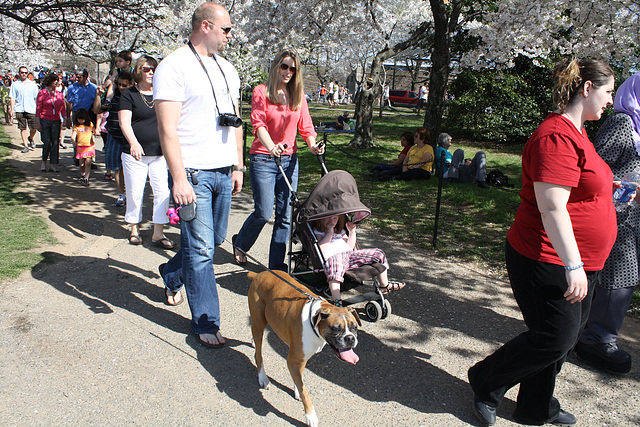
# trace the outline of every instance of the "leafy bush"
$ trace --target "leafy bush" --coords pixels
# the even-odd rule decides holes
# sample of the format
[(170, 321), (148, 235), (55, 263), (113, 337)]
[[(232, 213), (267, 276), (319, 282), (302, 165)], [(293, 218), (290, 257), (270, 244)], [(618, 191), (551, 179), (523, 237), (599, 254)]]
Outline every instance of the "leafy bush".
[(548, 113), (552, 110), (551, 101), (552, 79), (550, 65), (536, 66), (527, 58), (518, 58), (513, 68), (501, 71), (464, 69), (450, 85), (449, 92), (454, 98), (448, 102), (448, 112), (444, 122), (444, 127), (455, 134), (474, 139), (514, 143), (520, 143), (527, 139)]

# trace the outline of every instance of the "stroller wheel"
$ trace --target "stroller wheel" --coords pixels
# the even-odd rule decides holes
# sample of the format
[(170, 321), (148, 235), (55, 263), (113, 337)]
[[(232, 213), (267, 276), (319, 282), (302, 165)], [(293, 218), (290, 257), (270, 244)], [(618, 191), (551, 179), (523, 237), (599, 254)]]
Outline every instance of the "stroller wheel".
[(382, 314), (381, 319), (384, 319), (391, 315), (392, 310), (391, 309), (391, 305), (388, 299), (384, 299), (384, 304), (382, 308)]
[(365, 306), (365, 313), (368, 319), (372, 322), (376, 322), (382, 318), (383, 314), (382, 306), (376, 301), (369, 301)]

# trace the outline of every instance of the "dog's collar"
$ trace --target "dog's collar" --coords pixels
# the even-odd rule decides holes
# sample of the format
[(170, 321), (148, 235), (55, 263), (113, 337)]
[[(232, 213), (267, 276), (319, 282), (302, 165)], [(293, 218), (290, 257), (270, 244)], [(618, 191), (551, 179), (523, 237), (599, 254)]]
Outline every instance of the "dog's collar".
[(311, 297), (310, 295), (309, 299), (310, 303), (308, 304), (309, 306), (309, 320), (313, 331), (318, 338), (321, 338), (316, 329), (317, 322), (314, 321), (315, 319), (313, 315), (313, 309), (315, 302), (319, 301), (323, 301), (323, 299), (319, 297)]

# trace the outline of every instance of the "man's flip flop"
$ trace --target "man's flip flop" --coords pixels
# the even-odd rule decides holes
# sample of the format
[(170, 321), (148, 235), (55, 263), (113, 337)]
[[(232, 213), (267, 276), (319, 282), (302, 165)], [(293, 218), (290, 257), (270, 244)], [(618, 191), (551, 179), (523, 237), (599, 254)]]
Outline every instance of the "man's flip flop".
[[(225, 343), (212, 344), (205, 341), (200, 338), (200, 334), (195, 334), (195, 336), (198, 342), (202, 345), (209, 348), (220, 348), (225, 346)], [(219, 338), (217, 336), (219, 332), (214, 333), (216, 334), (211, 334), (216, 336), (216, 340), (217, 339)]]
[(234, 258), (237, 264), (242, 265), (247, 263), (247, 258), (244, 252), (236, 247), (235, 242), (236, 242), (237, 234), (232, 236), (232, 240), (233, 252)]
[(379, 288), (383, 295), (384, 294), (401, 289), (407, 285), (403, 282), (391, 281), (389, 281), (387, 286), (382, 287), (381, 285)]

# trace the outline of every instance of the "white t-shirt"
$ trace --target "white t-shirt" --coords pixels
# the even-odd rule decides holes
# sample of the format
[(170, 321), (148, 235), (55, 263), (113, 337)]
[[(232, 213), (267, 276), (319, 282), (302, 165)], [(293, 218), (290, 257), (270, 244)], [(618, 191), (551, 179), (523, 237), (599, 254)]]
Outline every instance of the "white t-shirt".
[(35, 82), (28, 79), (23, 81), (19, 80), (13, 82), (10, 88), (10, 98), (16, 99), (14, 110), (14, 112), (25, 112), (35, 114), (36, 112), (36, 100), (39, 89)]
[(427, 100), (428, 98), (428, 91), (426, 87), (425, 86), (421, 86), (420, 89), (419, 97), (422, 99)]
[[(328, 246), (326, 246), (324, 252), (323, 250), (323, 255), (326, 261), (332, 256), (339, 253), (348, 252), (352, 250), (346, 240), (344, 240), (344, 236), (346, 235), (346, 231), (344, 229), (341, 233), (333, 234), (331, 241)], [(325, 233), (319, 231), (314, 228), (313, 231), (315, 234), (319, 242), (325, 235)]]
[[(236, 141), (236, 127), (218, 126), (218, 111), (210, 82), (201, 65), (189, 47), (185, 45), (172, 53), (160, 63), (154, 75), (153, 87), (154, 99), (182, 102), (182, 108), (177, 130), (180, 141), (183, 161), (185, 168), (202, 169), (214, 169), (238, 164), (238, 155)], [(216, 55), (217, 62), (211, 57), (201, 57), (213, 84), (218, 107), (221, 114), (234, 112), (232, 102), (237, 105), (239, 97), (240, 81), (238, 74), (234, 67), (222, 57)]]

